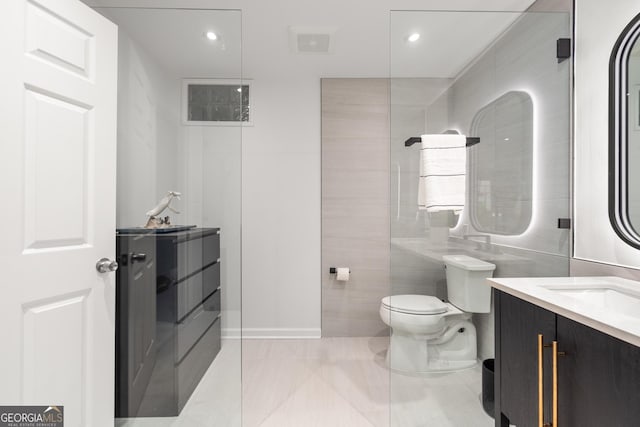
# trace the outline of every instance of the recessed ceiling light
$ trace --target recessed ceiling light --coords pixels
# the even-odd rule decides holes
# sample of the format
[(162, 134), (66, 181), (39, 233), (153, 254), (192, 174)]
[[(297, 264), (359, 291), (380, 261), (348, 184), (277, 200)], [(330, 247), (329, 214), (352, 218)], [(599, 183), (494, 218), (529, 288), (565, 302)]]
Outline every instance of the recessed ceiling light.
[(206, 38), (212, 41), (214, 41), (218, 39), (218, 37), (216, 33), (212, 31), (207, 31), (205, 34)]
[(240, 87), (238, 87), (237, 90), (237, 92), (242, 92), (242, 88)]
[(420, 39), (421, 35), (418, 33), (413, 33), (408, 37), (408, 41), (411, 42), (415, 42)]

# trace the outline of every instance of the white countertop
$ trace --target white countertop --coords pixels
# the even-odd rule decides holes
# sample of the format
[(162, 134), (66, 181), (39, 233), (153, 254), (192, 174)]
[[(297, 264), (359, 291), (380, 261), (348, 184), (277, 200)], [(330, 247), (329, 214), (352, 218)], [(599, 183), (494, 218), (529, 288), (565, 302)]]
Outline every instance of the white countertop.
[[(434, 241), (424, 238), (415, 238), (391, 238), (391, 244), (396, 247), (439, 263), (444, 263), (442, 257), (445, 255), (466, 255), (489, 262), (513, 263), (515, 262), (524, 263), (531, 262), (528, 259), (510, 254), (499, 252), (501, 253), (479, 250), (473, 247), (479, 243), (474, 241), (468, 241), (465, 243), (459, 243), (451, 241)], [(494, 244), (493, 248), (498, 248)]]
[[(614, 277), (546, 277), (544, 278), (493, 278), (487, 279), (488, 284), (499, 290), (529, 302), (570, 319), (637, 346), (640, 346), (640, 282)], [(606, 303), (600, 303), (600, 300), (591, 300), (589, 294), (597, 293), (605, 289), (610, 295), (601, 294), (602, 302), (606, 299)]]

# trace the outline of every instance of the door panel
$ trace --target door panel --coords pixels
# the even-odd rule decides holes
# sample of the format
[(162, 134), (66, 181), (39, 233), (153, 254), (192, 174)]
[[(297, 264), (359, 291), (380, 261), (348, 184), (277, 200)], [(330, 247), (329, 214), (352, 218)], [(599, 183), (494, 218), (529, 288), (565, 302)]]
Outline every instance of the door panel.
[[(538, 334), (543, 334), (545, 344), (551, 343), (555, 337), (555, 314), (505, 293), (500, 294), (500, 322), (501, 326), (500, 339), (500, 363), (501, 371), (500, 376), (501, 412), (509, 419), (510, 423), (521, 427), (538, 426)], [(544, 350), (545, 420), (551, 420), (551, 350)]]
[(34, 2), (28, 2), (26, 16), (26, 50), (27, 54), (65, 70), (79, 75), (86, 78), (90, 77), (90, 63), (94, 55), (93, 35), (83, 28), (69, 21), (54, 11), (46, 8), (46, 4)]
[(95, 268), (96, 261), (103, 257), (114, 258), (117, 55), (117, 27), (78, 0), (13, 0), (0, 3), (0, 50), (3, 54), (3, 76), (0, 80), (0, 128), (3, 134), (0, 149), (0, 172), (4, 188), (3, 197), (7, 208), (2, 210), (3, 238), (0, 247), (0, 259), (4, 275), (0, 301), (0, 340), (7, 351), (0, 352), (0, 402), (7, 404), (65, 405), (65, 426), (111, 426), (113, 422), (114, 304), (114, 274), (99, 274)]
[[(92, 109), (64, 99), (60, 95), (52, 96), (43, 93), (41, 88), (25, 88), (25, 142), (25, 249), (56, 249), (88, 243), (88, 192), (87, 180), (89, 173), (86, 155), (93, 145), (89, 138)], [(63, 152), (65, 161), (51, 162)]]
[[(47, 402), (53, 395), (70, 397), (73, 402), (81, 402), (84, 408), (85, 385), (81, 375), (68, 375), (86, 366), (87, 316), (88, 291), (78, 293), (60, 296), (54, 299), (29, 303), (23, 306), (24, 313), (23, 334), (25, 338), (23, 350), (24, 356), (24, 402)], [(55, 351), (48, 353), (46, 358), (37, 356), (39, 352), (50, 348), (64, 349), (64, 351)]]
[(640, 397), (640, 348), (627, 343), (561, 316), (557, 316), (557, 329), (559, 350), (567, 354), (558, 358), (558, 423), (563, 426), (595, 426), (624, 427), (637, 425), (640, 418), (640, 408), (638, 404)]

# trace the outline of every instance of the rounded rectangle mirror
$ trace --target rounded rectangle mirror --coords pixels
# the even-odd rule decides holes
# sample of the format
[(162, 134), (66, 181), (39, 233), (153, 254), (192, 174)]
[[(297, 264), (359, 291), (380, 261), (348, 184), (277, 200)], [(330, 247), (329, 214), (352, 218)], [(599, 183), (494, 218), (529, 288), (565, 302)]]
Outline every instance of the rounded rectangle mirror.
[(471, 126), (471, 134), (480, 137), (481, 143), (470, 148), (470, 180), (470, 217), (473, 227), (481, 232), (505, 235), (517, 235), (522, 233), (530, 226), (533, 207), (533, 162), (534, 108), (531, 96), (525, 91), (509, 91), (480, 109), (474, 117)]

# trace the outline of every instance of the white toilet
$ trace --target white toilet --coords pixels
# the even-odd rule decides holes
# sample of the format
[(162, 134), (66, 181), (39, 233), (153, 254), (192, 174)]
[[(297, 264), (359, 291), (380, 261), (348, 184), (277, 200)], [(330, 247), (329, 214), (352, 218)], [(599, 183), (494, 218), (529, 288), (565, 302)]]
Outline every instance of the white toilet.
[(433, 296), (417, 295), (396, 295), (383, 298), (380, 307), (380, 314), (383, 322), (391, 327), (391, 338), (390, 347), (387, 353), (387, 364), (391, 369), (408, 373), (424, 373), (460, 370), (474, 366), (477, 361), (476, 329), (471, 320), (472, 313), (489, 313), (491, 302), (491, 287), (484, 282), (486, 278), (492, 277), (496, 265), (463, 255), (448, 255), (443, 257), (446, 268), (446, 279), (449, 303), (445, 303)]

